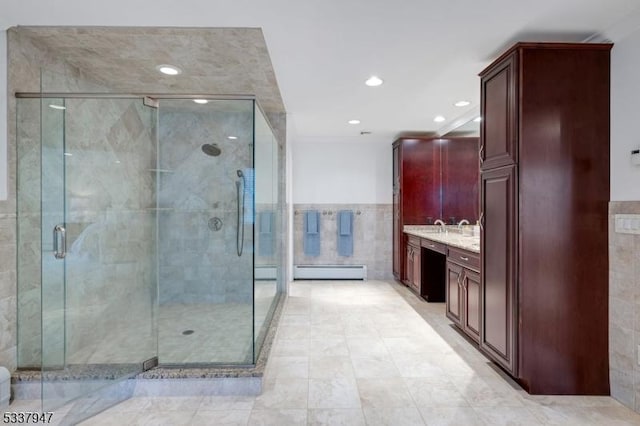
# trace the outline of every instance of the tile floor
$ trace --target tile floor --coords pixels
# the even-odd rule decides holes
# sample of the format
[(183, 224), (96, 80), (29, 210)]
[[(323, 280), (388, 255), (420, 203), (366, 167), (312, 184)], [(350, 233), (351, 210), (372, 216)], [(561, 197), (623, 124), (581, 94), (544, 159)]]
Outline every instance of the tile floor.
[(292, 284), (265, 374), (263, 393), (257, 397), (194, 397), (132, 398), (82, 423), (88, 425), (349, 425), (640, 425), (640, 416), (609, 397), (586, 397), (530, 396), (501, 374), (449, 324), (444, 315), (444, 305), (421, 302), (406, 289), (394, 283), (376, 281), (358, 282), (296, 282)]

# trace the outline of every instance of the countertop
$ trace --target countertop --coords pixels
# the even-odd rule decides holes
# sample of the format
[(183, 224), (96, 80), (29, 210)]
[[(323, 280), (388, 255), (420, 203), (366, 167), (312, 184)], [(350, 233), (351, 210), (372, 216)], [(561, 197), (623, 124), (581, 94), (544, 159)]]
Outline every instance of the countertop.
[(427, 239), (445, 244), (449, 246), (456, 247), (476, 253), (480, 254), (480, 238), (479, 233), (475, 232), (471, 235), (468, 235), (474, 227), (465, 228), (465, 232), (460, 232), (457, 228), (447, 227), (447, 231), (443, 233), (440, 226), (428, 225), (405, 225), (402, 231), (408, 234), (422, 238)]

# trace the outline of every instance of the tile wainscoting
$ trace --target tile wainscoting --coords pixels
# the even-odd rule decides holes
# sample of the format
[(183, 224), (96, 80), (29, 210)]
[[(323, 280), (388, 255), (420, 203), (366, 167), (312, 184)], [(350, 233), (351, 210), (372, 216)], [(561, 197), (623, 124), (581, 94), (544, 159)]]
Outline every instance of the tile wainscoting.
[[(392, 204), (294, 204), (294, 265), (367, 265), (367, 279), (382, 280), (393, 279), (392, 270)], [(354, 211), (353, 242), (353, 255), (348, 257), (339, 256), (337, 250), (337, 214), (338, 210), (350, 210)], [(303, 235), (304, 213), (310, 210), (317, 210), (320, 214), (320, 256), (305, 256), (303, 246)]]
[(614, 220), (616, 214), (640, 214), (640, 201), (630, 201), (628, 202), (611, 202), (609, 209), (609, 249), (610, 267), (609, 310), (609, 339), (611, 394), (614, 398), (636, 411), (640, 412), (640, 367), (638, 363), (640, 339), (640, 235), (615, 233)]

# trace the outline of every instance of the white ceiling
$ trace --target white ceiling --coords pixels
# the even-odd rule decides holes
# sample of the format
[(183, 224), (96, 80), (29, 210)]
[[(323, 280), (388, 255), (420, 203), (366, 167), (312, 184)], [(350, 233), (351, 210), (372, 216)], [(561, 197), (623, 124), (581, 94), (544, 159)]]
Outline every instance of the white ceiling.
[[(634, 25), (628, 18), (640, 5), (638, 0), (343, 0), (114, 0), (100, 2), (73, 0), (47, 2), (39, 0), (3, 0), (0, 12), (0, 27), (5, 28), (16, 25), (73, 25), (225, 27), (261, 27), (264, 34), (288, 115), (289, 140), (295, 143), (317, 141), (340, 142), (389, 142), (400, 132), (433, 132), (479, 106), (479, 84), (477, 74), (514, 41), (581, 41), (596, 34), (607, 33), (618, 24)], [(376, 89), (365, 86), (363, 81), (374, 73), (386, 82)], [(473, 103), (465, 108), (454, 107), (453, 103), (463, 98)], [(433, 123), (433, 117), (440, 114), (448, 119), (444, 124)], [(361, 119), (361, 125), (348, 125), (347, 119)], [(372, 131), (371, 135), (361, 137), (360, 130)]]

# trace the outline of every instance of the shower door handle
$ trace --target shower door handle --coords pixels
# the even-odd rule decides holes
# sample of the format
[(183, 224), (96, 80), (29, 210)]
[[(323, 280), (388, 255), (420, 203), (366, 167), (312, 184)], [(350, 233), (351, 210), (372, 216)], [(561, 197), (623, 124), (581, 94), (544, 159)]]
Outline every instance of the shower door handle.
[(56, 225), (53, 230), (53, 245), (54, 257), (57, 259), (61, 259), (65, 258), (66, 254), (66, 229), (61, 225)]

